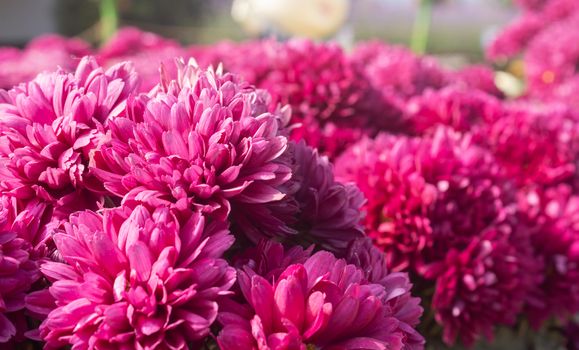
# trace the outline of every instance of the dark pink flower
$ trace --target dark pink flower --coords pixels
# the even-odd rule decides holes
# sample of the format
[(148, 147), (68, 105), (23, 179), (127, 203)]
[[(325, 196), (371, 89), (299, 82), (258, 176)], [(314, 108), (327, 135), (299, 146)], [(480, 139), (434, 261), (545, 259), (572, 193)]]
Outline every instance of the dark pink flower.
[(198, 209), (220, 220), (224, 220), (239, 208), (255, 224), (268, 228), (268, 223), (259, 220), (273, 220), (277, 224), (276, 218), (268, 219), (267, 204), (281, 201), (286, 196), (280, 187), (291, 178), (291, 169), (282, 157), (287, 147), (285, 126), (288, 118), (287, 111), (267, 112), (268, 94), (264, 91), (256, 90), (231, 74), (223, 74), (210, 70), (202, 70), (192, 64), (186, 65), (179, 63), (180, 80), (170, 81), (164, 80), (158, 92), (152, 96), (141, 95), (129, 101), (126, 116), (115, 118), (109, 123), (111, 134), (95, 153), (92, 169), (111, 193), (127, 200), (134, 199), (147, 202), (155, 206), (169, 206), (182, 210)]
[(532, 184), (549, 185), (572, 181), (576, 171), (577, 157), (579, 146), (577, 123), (577, 113), (567, 106), (554, 104), (521, 103), (506, 105), (501, 116), (481, 129), (476, 136), (478, 142), (489, 149), (508, 176), (516, 180), (518, 185), (523, 186)]
[(407, 113), (409, 121), (414, 131), (418, 134), (430, 133), (440, 125), (446, 125), (457, 131), (462, 132), (471, 131), (486, 122), (490, 122), (495, 120), (502, 114), (502, 106), (499, 100), (481, 91), (473, 90), (455, 86), (449, 86), (439, 90), (427, 90), (422, 94), (410, 99), (407, 104)]
[(436, 290), (431, 304), (436, 313), (436, 319), (443, 327), (443, 339), (448, 344), (453, 344), (458, 336), (465, 345), (469, 346), (482, 335), (492, 341), (495, 326), (502, 324), (511, 325), (515, 323), (529, 293), (537, 287), (538, 270), (535, 257), (531, 253), (527, 234), (520, 238), (516, 234), (506, 235), (500, 232), (490, 230), (476, 237), (463, 250), (451, 249), (446, 256), (444, 263), (444, 271), (436, 281)]
[(141, 205), (108, 210), (102, 215), (87, 211), (73, 214), (61, 232), (55, 234), (54, 239), (64, 262), (47, 262), (42, 267), (42, 272), (53, 281), (50, 292), (56, 301), (56, 307), (41, 326), (41, 335), (49, 350), (71, 345), (76, 349), (102, 348), (121, 349), (185, 349), (191, 342), (200, 340), (209, 334), (209, 328), (217, 317), (218, 307), (217, 300), (228, 292), (235, 280), (235, 272), (221, 257), (234, 241), (225, 224), (220, 222), (210, 222), (200, 214), (194, 213), (178, 218), (167, 208), (148, 209)]
[[(405, 337), (399, 328), (399, 322), (393, 315), (388, 301), (399, 296), (397, 288), (389, 289), (380, 284), (367, 282), (363, 271), (353, 265), (348, 265), (344, 259), (336, 259), (330, 252), (318, 252), (304, 262), (290, 265), (277, 278), (265, 278), (259, 275), (248, 266), (238, 270), (239, 284), (245, 301), (241, 304), (229, 299), (219, 317), (219, 321), (224, 327), (217, 338), (219, 345), (222, 349), (304, 349), (311, 347), (322, 349), (403, 349)], [(423, 348), (417, 344), (416, 349)]]
[(572, 316), (579, 311), (579, 198), (567, 184), (545, 189), (536, 188), (530, 189), (521, 192), (520, 201), (521, 210), (530, 231), (537, 258), (544, 261), (545, 267), (543, 272), (544, 280), (536, 291), (535, 296), (541, 303), (529, 304), (528, 309), (530, 321), (536, 328), (540, 327), (541, 323), (553, 316), (562, 319)]
[(405, 270), (414, 265), (415, 255), (420, 253), (431, 241), (432, 231), (428, 217), (428, 209), (436, 199), (437, 192), (435, 186), (426, 182), (416, 167), (417, 163), (414, 158), (417, 152), (418, 142), (402, 137), (388, 136), (381, 134), (374, 140), (364, 139), (347, 150), (336, 162), (336, 174), (339, 180), (354, 182), (368, 199), (363, 209), (366, 214), (364, 221), (366, 232), (385, 253), (389, 269), (396, 271)]
[(417, 56), (408, 49), (401, 46), (388, 45), (378, 42), (366, 42), (357, 46), (352, 55), (353, 59), (364, 67), (367, 76), (374, 87), (386, 95), (395, 95), (406, 99), (421, 93), (428, 88), (437, 89), (447, 85), (450, 77), (448, 72), (443, 69), (434, 58), (425, 56), (423, 57)]
[(33, 79), (37, 74), (48, 71), (53, 71), (60, 68), (68, 72), (74, 71), (81, 58), (92, 53), (89, 44), (77, 38), (70, 39), (55, 35), (45, 35), (32, 40), (25, 49), (21, 50), (10, 48), (0, 48), (0, 88), (8, 89), (19, 84)]
[(60, 71), (40, 75), (32, 81), (7, 91), (0, 90), (0, 188), (24, 201), (39, 199), (53, 204), (55, 218), (65, 218), (72, 211), (96, 207), (102, 187), (88, 172), (89, 156), (105, 133), (108, 119), (124, 110), (125, 100), (136, 84), (136, 77), (128, 65), (123, 64), (112, 67), (106, 71), (96, 65), (94, 59), (87, 57), (82, 60), (74, 75)]
[(109, 67), (121, 62), (131, 62), (138, 74), (142, 82), (140, 86), (140, 91), (148, 91), (159, 83), (161, 75), (160, 68), (162, 63), (171, 72), (171, 76), (176, 76), (176, 70), (173, 63), (176, 58), (184, 57), (185, 51), (176, 41), (162, 37), (150, 32), (145, 32), (133, 27), (126, 27), (119, 30), (98, 52), (98, 59), (104, 66)]
[(364, 140), (356, 145), (338, 159), (336, 165), (337, 179), (356, 182), (367, 198), (365, 226), (369, 235), (386, 254), (388, 266), (395, 271), (411, 269), (435, 278), (428, 265), (442, 260), (450, 248), (464, 249), (471, 239), (489, 230), (497, 230), (509, 233), (515, 224), (515, 189), (502, 175), (492, 156), (483, 149), (474, 145), (469, 134), (461, 135), (445, 128), (438, 127), (431, 138), (414, 138), (380, 135), (374, 141)]

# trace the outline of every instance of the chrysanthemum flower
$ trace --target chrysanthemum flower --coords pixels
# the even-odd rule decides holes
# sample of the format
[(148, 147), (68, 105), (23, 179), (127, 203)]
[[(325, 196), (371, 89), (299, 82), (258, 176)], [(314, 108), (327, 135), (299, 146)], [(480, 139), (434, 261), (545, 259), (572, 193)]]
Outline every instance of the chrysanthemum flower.
[(388, 266), (395, 271), (410, 269), (430, 275), (427, 266), (444, 258), (448, 249), (454, 247), (460, 249), (465, 248), (472, 237), (478, 236), (490, 228), (509, 232), (514, 224), (515, 196), (514, 188), (503, 178), (490, 154), (473, 144), (469, 135), (462, 136), (444, 128), (438, 128), (432, 137), (422, 139), (382, 135), (373, 140), (364, 140), (350, 149), (335, 163), (338, 179), (356, 183), (367, 198), (365, 226), (369, 235), (386, 254)]
[[(231, 300), (223, 306), (225, 311), (219, 314), (219, 322), (224, 326), (217, 339), (221, 349), (259, 349), (274, 348), (303, 349), (310, 347), (325, 349), (361, 348), (368, 349), (404, 349), (406, 338), (399, 328), (399, 322), (393, 315), (388, 301), (398, 296), (399, 288), (390, 289), (380, 284), (368, 282), (363, 271), (356, 266), (347, 264), (345, 260), (335, 258), (330, 252), (318, 252), (304, 262), (291, 265), (284, 269), (277, 278), (264, 278), (251, 269), (250, 265), (238, 270), (238, 280), (245, 301), (240, 304)], [(421, 345), (417, 343), (415, 349), (421, 349)]]
[(429, 133), (436, 129), (438, 125), (446, 125), (457, 131), (462, 132), (470, 131), (485, 122), (490, 122), (496, 119), (501, 115), (502, 107), (500, 101), (484, 92), (455, 86), (451, 86), (438, 90), (427, 90), (422, 94), (410, 99), (407, 104), (407, 112), (409, 123), (414, 131), (419, 134)]
[(178, 218), (167, 208), (149, 209), (141, 205), (134, 207), (122, 207), (106, 211), (101, 215), (88, 211), (73, 214), (61, 232), (55, 234), (54, 239), (64, 262), (48, 262), (41, 267), (42, 271), (53, 283), (49, 290), (56, 301), (56, 307), (39, 328), (48, 350), (71, 345), (76, 349), (102, 348), (127, 349), (186, 349), (189, 343), (204, 339), (217, 316), (218, 308), (217, 299), (228, 293), (235, 280), (235, 271), (221, 257), (234, 241), (225, 224), (220, 222), (210, 222), (200, 214), (194, 213)]
[(406, 48), (399, 46), (388, 45), (378, 42), (368, 42), (360, 44), (356, 47), (352, 55), (353, 59), (364, 67), (367, 75), (374, 87), (378, 89), (387, 95), (392, 94), (400, 96), (404, 99), (417, 95), (421, 93), (428, 88), (435, 89), (439, 89), (448, 84), (450, 76), (432, 57), (419, 57)]
[(36, 289), (32, 287), (40, 278), (39, 263), (47, 254), (45, 243), (49, 237), (45, 227), (41, 227), (51, 218), (44, 215), (49, 213), (44, 203), (29, 203), (27, 207), (22, 207), (14, 197), (2, 195), (0, 200), (0, 348), (4, 342), (14, 344), (23, 340), (25, 333), (29, 330), (26, 318), (27, 312), (26, 297)]
[(0, 48), (0, 88), (7, 89), (33, 79), (37, 74), (48, 71), (53, 71), (60, 68), (68, 72), (74, 71), (83, 56), (91, 54), (90, 45), (78, 38), (66, 38), (56, 35), (45, 35), (32, 40), (25, 49), (21, 50), (13, 48)]
[(422, 251), (431, 241), (431, 229), (427, 214), (429, 206), (434, 202), (436, 195), (436, 188), (424, 180), (415, 165), (414, 155), (417, 151), (417, 143), (399, 137), (380, 135), (374, 140), (364, 139), (347, 150), (336, 162), (336, 175), (341, 181), (353, 181), (364, 194), (367, 199), (364, 209), (366, 213), (364, 220), (366, 232), (385, 253), (389, 268), (396, 271), (408, 269), (414, 263), (414, 254)]
[(271, 220), (283, 226), (283, 222), (274, 218), (268, 219), (267, 205), (281, 200), (286, 196), (280, 187), (291, 178), (291, 169), (282, 156), (288, 146), (284, 128), (288, 118), (286, 111), (267, 113), (267, 92), (252, 88), (232, 75), (197, 68), (193, 63), (186, 65), (179, 63), (180, 79), (175, 81), (164, 80), (155, 96), (142, 95), (129, 102), (127, 116), (113, 119), (109, 124), (111, 135), (95, 153), (92, 169), (111, 193), (127, 200), (134, 199), (147, 202), (155, 206), (169, 206), (182, 210), (198, 209), (220, 220), (225, 220), (237, 208), (245, 214), (248, 221), (268, 228), (268, 223), (259, 220)]
[(31, 245), (23, 239), (18, 237), (16, 232), (2, 231), (0, 235), (0, 285), (2, 288), (0, 290), (0, 345), (9, 341), (16, 340), (22, 340), (23, 334), (27, 329), (26, 322), (23, 312), (25, 308), (25, 298), (26, 294), (31, 288), (32, 284), (40, 278), (40, 272), (36, 263), (30, 257)]
[(523, 186), (535, 184), (542, 185), (554, 185), (559, 183), (572, 181), (576, 171), (579, 146), (577, 123), (577, 114), (567, 106), (550, 104), (542, 105), (527, 103), (518, 103), (506, 107), (502, 116), (484, 127), (477, 134), (478, 142), (489, 149), (499, 164), (506, 172), (508, 176), (516, 180), (518, 185)]
[(160, 79), (160, 68), (162, 64), (176, 76), (175, 66), (173, 62), (176, 57), (183, 57), (186, 51), (175, 41), (161, 37), (153, 33), (145, 32), (133, 27), (126, 27), (119, 30), (98, 52), (98, 60), (103, 66), (108, 67), (123, 62), (131, 62), (133, 65), (141, 80), (140, 90), (146, 92), (158, 84)]
[(528, 309), (530, 320), (535, 327), (539, 327), (542, 322), (553, 316), (564, 319), (579, 312), (579, 198), (568, 185), (560, 185), (546, 189), (535, 188), (521, 192), (520, 202), (521, 211), (532, 234), (532, 241), (538, 258), (543, 259), (545, 266), (544, 274), (545, 279), (535, 293), (535, 297), (543, 302), (539, 304), (529, 304)]
[(537, 287), (537, 280), (533, 277), (538, 275), (536, 258), (530, 254), (530, 247), (527, 235), (518, 238), (516, 234), (506, 235), (497, 231), (488, 231), (474, 238), (464, 250), (450, 249), (444, 261), (444, 271), (437, 280), (432, 305), (436, 313), (436, 318), (443, 328), (443, 339), (448, 344), (453, 344), (458, 336), (465, 345), (469, 346), (482, 335), (492, 341), (495, 326), (502, 324), (512, 325), (521, 311), (528, 294)]
[(360, 238), (351, 242), (345, 257), (346, 262), (356, 266), (364, 271), (366, 280), (370, 283), (376, 283), (382, 285), (387, 291), (389, 297), (386, 301), (390, 308), (392, 314), (399, 322), (399, 330), (403, 335), (405, 349), (418, 349), (424, 347), (424, 339), (415, 328), (419, 323), (423, 310), (420, 304), (420, 298), (411, 296), (411, 290), (412, 286), (406, 273), (397, 272), (391, 273), (388, 270), (384, 253), (374, 246), (370, 238)]
[(74, 74), (62, 72), (41, 74), (35, 80), (6, 91), (0, 90), (0, 188), (24, 201), (39, 199), (54, 204), (54, 215), (58, 218), (65, 217), (74, 210), (96, 207), (102, 187), (88, 172), (89, 155), (104, 134), (108, 118), (122, 111), (128, 94), (135, 88), (136, 76), (127, 64), (117, 65), (106, 71), (96, 65), (94, 59), (87, 57), (82, 60)]

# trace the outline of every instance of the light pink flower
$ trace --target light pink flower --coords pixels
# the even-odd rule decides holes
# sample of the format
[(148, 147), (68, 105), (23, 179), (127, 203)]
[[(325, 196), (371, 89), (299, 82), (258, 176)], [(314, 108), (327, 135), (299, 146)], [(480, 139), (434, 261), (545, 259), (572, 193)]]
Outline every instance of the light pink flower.
[(227, 294), (235, 279), (235, 272), (221, 257), (234, 241), (223, 222), (211, 222), (196, 212), (178, 219), (168, 208), (147, 209), (144, 205), (106, 210), (102, 216), (90, 211), (75, 213), (54, 238), (64, 262), (47, 262), (42, 267), (42, 272), (54, 282), (49, 291), (56, 301), (56, 306), (41, 326), (41, 335), (49, 350), (69, 345), (76, 349), (84, 349), (105, 347), (115, 349), (186, 349), (188, 344), (202, 339), (209, 334), (209, 328), (216, 318), (218, 310), (217, 298)]
[(7, 91), (0, 90), (0, 188), (24, 201), (43, 200), (53, 205), (55, 218), (66, 218), (71, 211), (95, 208), (100, 199), (99, 192), (103, 192), (102, 185), (88, 173), (89, 156), (106, 131), (106, 126), (109, 118), (123, 111), (125, 100), (136, 84), (136, 77), (129, 65), (123, 64), (115, 66), (106, 71), (96, 65), (94, 59), (86, 56), (79, 65), (75, 73), (71, 74), (60, 71), (42, 74), (32, 81)]
[[(282, 158), (287, 146), (284, 128), (288, 117), (286, 111), (267, 113), (267, 94), (263, 91), (254, 89), (231, 74), (223, 74), (210, 70), (202, 70), (191, 64), (186, 66), (182, 62), (179, 66), (180, 78), (175, 81), (164, 80), (154, 96), (141, 95), (129, 101), (126, 116), (115, 118), (109, 123), (112, 132), (95, 153), (92, 170), (111, 193), (127, 200), (134, 199), (147, 202), (155, 206), (169, 206), (182, 210), (198, 209), (220, 220), (224, 220), (238, 208), (254, 218), (267, 218), (265, 204), (277, 202), (285, 198), (285, 193), (279, 189), (291, 176), (291, 169)], [(257, 219), (253, 223), (260, 224)]]

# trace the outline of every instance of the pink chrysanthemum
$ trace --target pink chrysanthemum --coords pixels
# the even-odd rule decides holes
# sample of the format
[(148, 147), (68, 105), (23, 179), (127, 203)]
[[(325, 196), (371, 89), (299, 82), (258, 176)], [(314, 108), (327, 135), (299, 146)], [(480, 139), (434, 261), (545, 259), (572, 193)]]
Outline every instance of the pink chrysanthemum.
[(220, 222), (209, 222), (202, 215), (195, 213), (179, 219), (167, 208), (148, 209), (143, 206), (123, 207), (106, 211), (103, 216), (88, 211), (73, 214), (63, 231), (55, 234), (54, 239), (65, 263), (49, 262), (42, 266), (42, 272), (54, 282), (49, 291), (55, 299), (57, 307), (51, 312), (41, 326), (41, 334), (49, 350), (71, 345), (76, 349), (102, 348), (121, 349), (186, 349), (189, 343), (204, 339), (217, 316), (218, 298), (226, 294), (235, 281), (235, 272), (221, 257), (234, 241), (225, 224)]
[(545, 279), (536, 292), (536, 297), (543, 303), (529, 305), (529, 314), (531, 322), (535, 327), (539, 327), (542, 322), (553, 316), (563, 319), (579, 312), (579, 196), (575, 195), (570, 187), (566, 185), (560, 185), (545, 190), (537, 189), (530, 189), (521, 193), (520, 200), (521, 211), (531, 232), (533, 244), (538, 258), (543, 259), (545, 266), (544, 274)]
[(427, 214), (428, 207), (434, 202), (436, 195), (436, 188), (425, 181), (415, 166), (414, 155), (417, 151), (416, 142), (411, 142), (407, 139), (380, 135), (374, 141), (366, 139), (351, 147), (336, 162), (336, 174), (340, 180), (354, 182), (364, 194), (367, 199), (364, 209), (366, 213), (364, 221), (366, 231), (378, 246), (385, 251), (388, 267), (396, 271), (408, 269), (414, 262), (414, 254), (422, 251), (430, 243), (431, 229)]
[(402, 334), (404, 339), (405, 349), (419, 349), (424, 347), (424, 338), (419, 334), (415, 328), (419, 323), (423, 310), (420, 306), (420, 299), (416, 297), (412, 297), (411, 292), (412, 285), (409, 280), (407, 274), (398, 272), (394, 273), (389, 272), (387, 266), (384, 253), (374, 246), (370, 238), (362, 238), (352, 241), (346, 254), (345, 259), (349, 264), (353, 264), (364, 271), (366, 280), (370, 283), (376, 283), (385, 287), (390, 298), (386, 300), (391, 310), (392, 315), (399, 321), (399, 330)]
[(170, 69), (173, 76), (176, 76), (175, 66), (173, 62), (176, 57), (183, 57), (186, 51), (175, 41), (161, 37), (153, 33), (145, 32), (133, 27), (127, 27), (119, 30), (98, 52), (98, 59), (104, 66), (109, 67), (118, 63), (128, 61), (133, 64), (142, 82), (140, 86), (141, 91), (148, 91), (159, 83), (160, 77), (160, 68), (162, 63), (168, 69)]
[(19, 84), (33, 79), (37, 74), (47, 71), (53, 71), (60, 67), (66, 71), (74, 71), (82, 56), (91, 54), (91, 52), (89, 44), (77, 38), (70, 39), (55, 35), (44, 35), (33, 40), (22, 50), (11, 48), (0, 48), (0, 88), (8, 89)]
[[(399, 328), (399, 321), (393, 316), (389, 301), (399, 296), (399, 287), (388, 288), (399, 282), (409, 282), (392, 279), (388, 287), (367, 281), (364, 272), (354, 265), (347, 264), (345, 260), (336, 258), (328, 252), (318, 252), (304, 262), (291, 265), (284, 269), (277, 278), (264, 278), (251, 269), (251, 264), (238, 270), (239, 284), (245, 300), (242, 305), (231, 300), (224, 304), (225, 311), (220, 313), (219, 321), (224, 327), (217, 338), (219, 345), (222, 349), (267, 349), (271, 348), (302, 349), (309, 347), (324, 349), (343, 349), (347, 348), (374, 349), (404, 349), (405, 336)], [(421, 349), (421, 345), (417, 344), (415, 349)]]
[(436, 318), (443, 328), (443, 339), (448, 344), (453, 344), (458, 336), (466, 346), (470, 346), (481, 334), (492, 341), (495, 326), (502, 324), (512, 325), (521, 311), (529, 292), (536, 288), (538, 272), (535, 257), (531, 255), (528, 237), (517, 237), (517, 235), (506, 235), (497, 231), (488, 231), (473, 239), (464, 250), (450, 249), (444, 261), (444, 271), (437, 280), (432, 305), (436, 313)]
[(0, 349), (3, 342), (13, 344), (22, 340), (25, 333), (29, 330), (26, 316), (31, 314), (27, 311), (26, 299), (29, 294), (35, 291), (34, 284), (42, 277), (37, 264), (47, 255), (47, 249), (45, 244), (48, 239), (47, 228), (42, 226), (50, 219), (45, 203), (28, 203), (28, 207), (23, 207), (15, 198), (3, 194), (0, 198), (0, 331)]
[(462, 132), (472, 131), (476, 127), (485, 122), (490, 122), (497, 119), (502, 114), (502, 106), (499, 100), (480, 91), (474, 90), (467, 90), (463, 88), (454, 86), (450, 86), (439, 90), (427, 90), (423, 94), (410, 99), (407, 104), (407, 114), (409, 119), (409, 123), (417, 134), (422, 134), (431, 132), (436, 129), (439, 125), (446, 125), (457, 131)]
[(486, 152), (473, 144), (469, 135), (462, 136), (444, 128), (438, 128), (432, 137), (423, 139), (380, 135), (374, 141), (364, 140), (350, 149), (336, 163), (337, 178), (355, 182), (367, 197), (365, 226), (368, 233), (379, 247), (385, 251), (389, 267), (396, 271), (410, 269), (432, 276), (433, 272), (428, 270), (428, 265), (444, 258), (448, 249), (453, 247), (461, 249), (467, 246), (471, 238), (493, 229), (509, 232), (514, 224), (515, 195), (514, 188), (501, 176), (493, 158)]
[(484, 127), (477, 134), (478, 142), (490, 149), (498, 163), (506, 172), (508, 176), (514, 179), (521, 186), (533, 184), (548, 185), (572, 181), (576, 171), (577, 157), (579, 147), (577, 123), (577, 114), (571, 109), (563, 105), (542, 105), (517, 103), (506, 107), (502, 116)]
[(102, 187), (88, 172), (89, 156), (104, 134), (108, 118), (122, 111), (127, 97), (136, 85), (136, 76), (127, 64), (115, 66), (106, 71), (96, 65), (94, 59), (87, 57), (81, 61), (74, 75), (60, 71), (49, 74), (42, 74), (32, 81), (7, 91), (0, 90), (0, 188), (24, 201), (40, 199), (54, 205), (55, 218), (63, 218), (73, 211), (96, 207)]
[(272, 113), (267, 112), (267, 92), (253, 89), (235, 76), (198, 68), (192, 64), (186, 65), (179, 63), (180, 77), (178, 81), (163, 81), (159, 92), (152, 96), (142, 95), (128, 102), (127, 116), (113, 119), (109, 124), (111, 135), (95, 153), (92, 169), (111, 193), (127, 200), (134, 199), (148, 202), (155, 206), (169, 206), (182, 210), (198, 209), (220, 220), (225, 220), (238, 206), (250, 222), (255, 217), (254, 224), (261, 224), (259, 220), (267, 219), (266, 205), (282, 200), (286, 195), (278, 188), (291, 178), (291, 169), (282, 156), (288, 146), (284, 128), (288, 118), (287, 111)]
[(15, 340), (22, 340), (23, 334), (27, 329), (26, 321), (23, 312), (25, 308), (25, 299), (26, 293), (30, 290), (32, 285), (40, 278), (40, 272), (36, 263), (30, 257), (31, 245), (23, 239), (18, 237), (17, 233), (3, 230), (0, 234), (0, 287), (0, 330), (0, 344)]
[[(374, 134), (381, 129), (395, 129), (400, 128), (401, 102), (383, 98), (378, 91), (369, 84), (361, 65), (350, 59), (336, 43), (316, 43), (305, 40), (291, 40), (283, 43), (273, 41), (251, 42), (239, 45), (222, 44), (200, 56), (203, 62), (214, 60), (213, 65), (223, 61), (225, 69), (238, 73), (251, 83), (270, 92), (273, 97), (271, 103), (273, 108), (280, 103), (292, 106), (292, 123), (302, 123), (292, 132), (292, 138), (296, 140), (305, 139), (308, 144), (319, 149), (323, 153), (335, 158), (348, 144), (353, 143), (361, 134)], [(339, 143), (335, 141), (337, 137), (341, 138)]]
[(417, 56), (407, 49), (400, 46), (392, 46), (377, 42), (369, 42), (358, 45), (355, 49), (352, 55), (354, 60), (364, 67), (368, 78), (375, 88), (387, 95), (394, 95), (402, 97), (404, 99), (420, 94), (427, 88), (437, 89), (447, 85), (450, 77), (448, 73), (431, 57), (421, 57)]

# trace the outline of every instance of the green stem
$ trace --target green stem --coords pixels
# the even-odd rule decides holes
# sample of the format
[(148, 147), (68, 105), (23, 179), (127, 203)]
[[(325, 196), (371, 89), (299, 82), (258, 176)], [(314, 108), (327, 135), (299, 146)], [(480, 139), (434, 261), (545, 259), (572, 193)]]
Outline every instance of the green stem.
[(411, 47), (414, 52), (418, 54), (425, 54), (428, 43), (431, 22), (432, 4), (432, 0), (420, 0), (419, 8), (415, 18), (412, 35), (411, 42)]
[(101, 31), (100, 35), (101, 43), (106, 42), (117, 30), (119, 21), (117, 8), (116, 4), (116, 0), (100, 0), (100, 26)]

